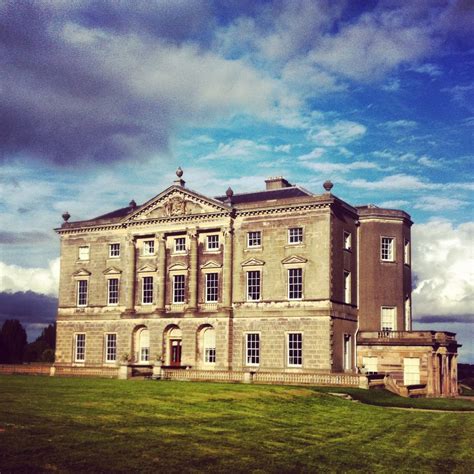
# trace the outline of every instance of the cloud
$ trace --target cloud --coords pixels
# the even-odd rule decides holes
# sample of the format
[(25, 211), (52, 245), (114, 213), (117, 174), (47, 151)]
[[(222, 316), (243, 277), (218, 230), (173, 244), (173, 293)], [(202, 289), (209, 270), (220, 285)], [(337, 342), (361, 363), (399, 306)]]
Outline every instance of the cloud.
[(468, 222), (456, 226), (446, 220), (432, 220), (427, 223), (414, 225), (412, 231), (413, 253), (413, 271), (416, 276), (416, 287), (413, 292), (414, 311), (418, 318), (423, 317), (440, 317), (453, 316), (472, 315), (474, 306), (474, 257), (472, 245), (472, 237), (474, 230), (474, 222)]
[(363, 125), (356, 122), (345, 120), (340, 120), (331, 125), (319, 125), (312, 127), (308, 134), (308, 139), (316, 143), (321, 146), (338, 146), (347, 144), (362, 137), (366, 134), (367, 128)]
[(45, 242), (51, 240), (51, 236), (43, 232), (18, 232), (0, 231), (0, 244), (7, 244), (20, 245), (34, 243), (40, 243)]
[(437, 77), (442, 75), (443, 73), (440, 67), (437, 65), (429, 63), (426, 63), (412, 68), (409, 70), (422, 74), (426, 74), (433, 78)]
[(60, 260), (58, 258), (49, 262), (48, 268), (27, 268), (14, 265), (10, 265), (0, 262), (0, 292), (7, 292), (9, 293), (21, 291), (32, 291), (44, 295), (57, 295), (59, 284), (59, 270)]
[(329, 174), (334, 173), (346, 173), (354, 170), (358, 170), (379, 169), (379, 166), (375, 163), (370, 162), (366, 161), (356, 161), (354, 162), (343, 163), (317, 162), (304, 162), (303, 164), (306, 168), (323, 173)]
[(406, 200), (401, 199), (399, 200), (393, 200), (385, 201), (380, 203), (379, 206), (383, 208), (394, 209), (400, 209), (410, 204), (410, 202)]
[(400, 90), (400, 80), (398, 79), (391, 79), (386, 83), (381, 86), (381, 89), (388, 92), (396, 92)]
[(396, 175), (387, 176), (377, 181), (368, 181), (365, 179), (355, 179), (347, 183), (351, 186), (357, 188), (362, 188), (370, 190), (416, 190), (433, 189), (433, 183), (426, 181), (422, 181), (419, 177), (403, 174), (394, 174)]
[(417, 199), (416, 203), (413, 204), (413, 208), (431, 212), (437, 212), (437, 213), (446, 211), (457, 210), (470, 204), (469, 202), (456, 198), (449, 198), (436, 195), (434, 196), (423, 196)]
[(256, 153), (267, 152), (272, 152), (272, 146), (265, 144), (260, 144), (254, 141), (246, 139), (239, 139), (237, 140), (233, 140), (228, 143), (219, 143), (216, 150), (204, 156), (199, 158), (199, 161), (229, 158), (243, 158), (254, 157)]
[(315, 159), (318, 159), (326, 153), (326, 148), (317, 147), (310, 151), (309, 153), (298, 156), (298, 160), (303, 161), (307, 161)]
[(400, 120), (392, 121), (388, 121), (381, 124), (380, 123), (380, 127), (385, 128), (389, 130), (396, 131), (401, 130), (412, 129), (416, 127), (417, 127), (417, 122), (411, 120), (401, 119)]

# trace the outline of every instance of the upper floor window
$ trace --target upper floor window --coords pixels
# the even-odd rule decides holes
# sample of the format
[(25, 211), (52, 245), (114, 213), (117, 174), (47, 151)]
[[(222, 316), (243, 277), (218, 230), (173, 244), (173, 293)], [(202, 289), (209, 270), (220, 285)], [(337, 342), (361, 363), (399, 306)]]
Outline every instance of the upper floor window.
[(352, 244), (351, 239), (352, 241), (352, 237), (351, 233), (344, 231), (344, 243), (343, 241), (344, 249), (347, 250), (351, 250)]
[(256, 301), (260, 300), (261, 296), (261, 272), (258, 270), (254, 271), (247, 271), (247, 301)]
[(302, 333), (288, 333), (288, 366), (302, 366)]
[(111, 243), (113, 244), (109, 244), (109, 258), (116, 258), (120, 257), (120, 243)]
[(216, 235), (212, 234), (214, 235), (209, 235), (207, 236), (206, 249), (209, 250), (218, 250), (219, 248), (219, 235), (215, 234)]
[(151, 276), (147, 276), (142, 278), (142, 303), (145, 304), (152, 304), (153, 302), (153, 277)]
[(218, 273), (206, 273), (206, 302), (217, 302), (218, 300)]
[(260, 333), (250, 333), (246, 335), (246, 365), (259, 365), (260, 359)]
[(261, 247), (261, 231), (252, 231), (247, 233), (247, 247), (251, 248), (260, 247)]
[(290, 300), (297, 299), (302, 299), (303, 295), (303, 272), (301, 268), (297, 268), (293, 269), (288, 269), (288, 296)]
[(179, 238), (175, 238), (174, 245), (174, 251), (178, 253), (181, 252), (185, 252), (186, 250), (186, 238), (184, 237), (177, 237)]
[(90, 247), (88, 246), (80, 246), (79, 249), (78, 256), (79, 260), (89, 260), (90, 252)]
[(117, 305), (119, 300), (119, 280), (116, 278), (110, 278), (112, 279), (108, 279), (108, 305)]
[(85, 350), (86, 338), (86, 334), (82, 333), (78, 334), (75, 334), (74, 349), (74, 361), (77, 362), (84, 362), (85, 360)]
[(381, 307), (381, 331), (396, 331), (396, 307)]
[(143, 243), (143, 255), (147, 256), (154, 255), (155, 253), (155, 241), (153, 240), (145, 240)]
[(185, 275), (174, 275), (173, 278), (173, 303), (184, 303), (185, 301)]
[(77, 306), (85, 306), (87, 305), (88, 295), (88, 280), (78, 280), (77, 283)]
[(105, 337), (105, 358), (106, 362), (115, 362), (117, 358), (117, 335), (114, 333), (110, 334), (106, 334)]
[(404, 262), (406, 265), (410, 265), (410, 242), (409, 240), (405, 240), (404, 243)]
[(351, 304), (351, 273), (347, 271), (344, 271), (344, 303), (349, 304)]
[(384, 261), (394, 261), (394, 243), (395, 239), (391, 237), (382, 237), (381, 240), (381, 260)]
[(290, 228), (288, 232), (288, 243), (291, 244), (298, 244), (303, 242), (303, 228), (299, 227), (295, 228)]

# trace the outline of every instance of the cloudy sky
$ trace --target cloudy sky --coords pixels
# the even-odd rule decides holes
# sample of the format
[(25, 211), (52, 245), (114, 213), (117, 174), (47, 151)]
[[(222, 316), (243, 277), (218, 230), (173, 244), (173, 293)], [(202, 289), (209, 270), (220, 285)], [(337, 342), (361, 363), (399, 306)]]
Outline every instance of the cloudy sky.
[(61, 214), (68, 209), (73, 220), (89, 218), (127, 205), (132, 198), (143, 203), (172, 183), (177, 165), (183, 167), (188, 187), (209, 195), (222, 194), (229, 185), (237, 192), (261, 189), (266, 176), (282, 175), (316, 193), (326, 178), (335, 182), (333, 193), (353, 204), (372, 204), (405, 209), (414, 218), (413, 237), (415, 288), (413, 296), (416, 328), (454, 330), (463, 344), (461, 359), (474, 363), (473, 221), (474, 41), (474, 7), (471, 0), (303, 1), (188, 0), (107, 2), (103, 1), (0, 1), (0, 319), (13, 315), (27, 324), (32, 336), (41, 324), (52, 319), (58, 272), (58, 238), (51, 229), (61, 224)]

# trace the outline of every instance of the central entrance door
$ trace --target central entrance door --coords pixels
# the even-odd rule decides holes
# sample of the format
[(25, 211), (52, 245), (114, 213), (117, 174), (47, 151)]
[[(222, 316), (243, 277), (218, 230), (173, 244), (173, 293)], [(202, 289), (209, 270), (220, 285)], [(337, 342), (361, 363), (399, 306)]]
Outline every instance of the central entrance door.
[(182, 348), (181, 339), (170, 339), (170, 365), (173, 366), (180, 366), (181, 364), (181, 356)]

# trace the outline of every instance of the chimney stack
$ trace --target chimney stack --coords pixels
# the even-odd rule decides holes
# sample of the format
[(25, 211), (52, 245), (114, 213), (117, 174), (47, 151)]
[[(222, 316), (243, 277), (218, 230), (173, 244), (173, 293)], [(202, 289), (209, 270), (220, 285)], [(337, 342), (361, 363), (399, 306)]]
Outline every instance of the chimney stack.
[(266, 190), (271, 190), (292, 187), (293, 185), (287, 181), (284, 177), (280, 176), (276, 177), (271, 177), (265, 180), (266, 186)]

